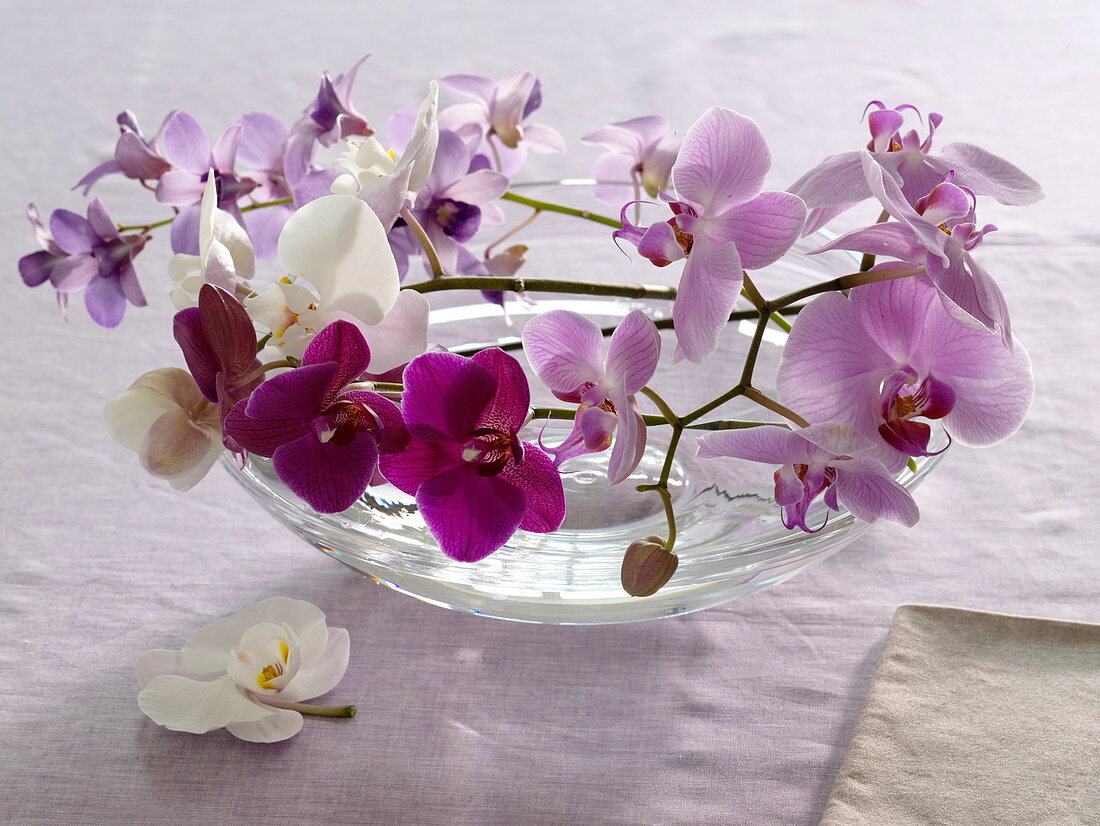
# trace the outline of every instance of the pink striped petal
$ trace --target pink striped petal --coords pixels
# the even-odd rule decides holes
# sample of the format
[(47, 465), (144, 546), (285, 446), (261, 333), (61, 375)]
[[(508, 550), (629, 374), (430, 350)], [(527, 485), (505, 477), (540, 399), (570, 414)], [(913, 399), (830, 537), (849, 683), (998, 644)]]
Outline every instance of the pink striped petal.
[(704, 236), (697, 236), (680, 280), (678, 294), (674, 304), (673, 315), (677, 340), (675, 359), (685, 358), (697, 364), (716, 350), (719, 335), (726, 324), (740, 291), (743, 279), (740, 259), (735, 244), (716, 245)]
[(583, 384), (600, 382), (604, 376), (601, 362), (602, 332), (594, 322), (576, 313), (563, 310), (552, 310), (541, 314), (529, 322), (522, 332), (524, 353), (536, 374), (550, 390), (557, 394), (573, 394)]
[(873, 459), (854, 459), (836, 463), (837, 477), (835, 484), (839, 501), (859, 519), (870, 523), (882, 518), (911, 527), (919, 521), (919, 510), (910, 493), (895, 481), (884, 465)]
[(620, 388), (627, 394), (637, 393), (652, 377), (658, 365), (661, 349), (660, 334), (652, 320), (641, 310), (633, 310), (620, 322), (610, 340), (606, 361), (606, 376), (609, 383)]
[(782, 257), (799, 237), (806, 219), (806, 206), (799, 197), (786, 192), (767, 191), (747, 203), (735, 206), (725, 212), (718, 218), (707, 222), (705, 233), (716, 243), (735, 243), (744, 269), (757, 269), (767, 266)]
[(765, 175), (771, 164), (770, 152), (758, 125), (751, 119), (726, 108), (712, 107), (687, 131), (673, 170), (673, 181), (678, 195), (700, 205), (706, 215), (718, 215), (730, 207), (750, 201), (760, 193)]

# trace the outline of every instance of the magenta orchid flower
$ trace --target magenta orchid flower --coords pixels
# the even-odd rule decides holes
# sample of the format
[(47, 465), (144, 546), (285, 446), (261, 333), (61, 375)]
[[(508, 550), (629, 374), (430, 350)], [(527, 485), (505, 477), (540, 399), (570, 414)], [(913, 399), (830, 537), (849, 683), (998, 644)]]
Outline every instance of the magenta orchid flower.
[(815, 251), (844, 249), (891, 257), (926, 269), (928, 277), (939, 291), (946, 310), (961, 325), (999, 331), (1006, 346), (1011, 346), (1012, 338), (1007, 303), (998, 285), (970, 253), (995, 226), (989, 225), (979, 228), (973, 219), (974, 194), (954, 183), (951, 172), (913, 206), (909, 204), (897, 183), (869, 153), (863, 151), (861, 158), (869, 187), (889, 214), (899, 221), (877, 224), (851, 232)]
[(930, 425), (916, 419), (940, 419), (949, 435), (962, 444), (977, 447), (991, 446), (1009, 437), (1022, 425), (1035, 388), (1028, 356), (1018, 342), (1012, 350), (1004, 348), (999, 338), (985, 331), (960, 327), (945, 311), (932, 285), (919, 276), (858, 286), (848, 298), (836, 293), (821, 295), (800, 312), (783, 353), (778, 373), (779, 399), (811, 421), (844, 421), (877, 443), (876, 455), (892, 470), (899, 470), (909, 456), (929, 455)]
[(412, 438), (405, 451), (381, 456), (381, 472), (392, 485), (415, 497), (422, 516), (448, 558), (475, 563), (501, 547), (517, 529), (542, 533), (557, 531), (565, 516), (563, 484), (551, 458), (536, 445), (519, 440), (518, 432), (528, 416), (530, 396), (526, 377), (517, 361), (498, 349), (483, 350), (469, 359), (451, 353), (427, 353), (414, 359), (404, 370), (403, 416)]
[(111, 328), (118, 325), (123, 317), (127, 302), (136, 306), (146, 306), (146, 300), (132, 264), (133, 259), (143, 248), (148, 238), (142, 234), (121, 235), (100, 201), (95, 199), (89, 203), (86, 218), (67, 210), (55, 210), (51, 215), (49, 232), (41, 223), (37, 209), (32, 203), (28, 207), (27, 214), (42, 250), (22, 257), (18, 269), (25, 284), (32, 288), (48, 281), (57, 291), (59, 307), (65, 311), (70, 293), (83, 290), (86, 307), (93, 320), (102, 327)]
[(238, 402), (224, 422), (224, 432), (248, 452), (273, 459), (273, 466), (280, 479), (319, 513), (335, 513), (348, 509), (363, 493), (374, 476), (380, 452), (385, 454), (403, 450), (409, 438), (396, 405), (378, 394), (347, 387), (364, 373), (370, 358), (369, 347), (355, 325), (338, 320), (321, 331), (306, 348), (301, 367), (273, 376), (257, 388), (247, 400)]
[(470, 75), (453, 75), (441, 78), (440, 83), (477, 101), (463, 108), (451, 107), (450, 117), (464, 116), (466, 121), (477, 125), (485, 139), (495, 136), (505, 148), (514, 149), (522, 142), (535, 152), (556, 153), (565, 151), (564, 140), (556, 130), (542, 124), (524, 124), (525, 119), (541, 106), (541, 84), (533, 72), (526, 71), (495, 81), (489, 78)]
[(595, 196), (609, 205), (618, 206), (638, 196), (639, 190), (643, 190), (651, 197), (656, 197), (660, 191), (667, 189), (669, 180), (683, 137), (673, 134), (668, 120), (659, 116), (648, 116), (609, 124), (581, 138), (582, 142), (605, 147), (609, 151), (598, 157), (592, 167), (591, 176), (600, 182), (632, 182), (635, 187), (598, 183), (594, 188)]
[(445, 273), (454, 273), (457, 265), (457, 246), (471, 239), (482, 225), (483, 209), (488, 207), (507, 190), (509, 182), (505, 175), (488, 169), (470, 171), (471, 151), (457, 134), (442, 129), (439, 134), (438, 143), (431, 172), (415, 200), (414, 213), (434, 245)]
[(188, 368), (205, 398), (218, 404), (222, 421), (237, 402), (248, 397), (263, 379), (257, 354), (257, 339), (254, 327), (244, 307), (229, 293), (217, 286), (207, 283), (199, 291), (198, 306), (182, 309), (174, 316), (173, 335), (183, 352)]
[(522, 334), (524, 351), (537, 375), (557, 397), (567, 402), (580, 404), (573, 430), (563, 443), (553, 450), (557, 466), (578, 455), (605, 450), (615, 441), (608, 467), (609, 482), (616, 484), (628, 478), (640, 461), (646, 445), (646, 426), (637, 410), (634, 396), (652, 377), (657, 368), (661, 347), (660, 335), (655, 325), (643, 312), (636, 310), (627, 315), (612, 334), (605, 359), (601, 357), (603, 334), (594, 322), (576, 313), (562, 310), (552, 310), (538, 316), (528, 323)]
[(200, 125), (185, 112), (177, 112), (169, 120), (164, 132), (165, 154), (175, 167), (161, 176), (156, 189), (156, 200), (182, 209), (171, 225), (171, 243), (173, 252), (195, 255), (199, 252), (200, 205), (209, 175), (213, 174), (217, 183), (219, 208), (230, 213), (243, 225), (243, 220), (237, 201), (257, 187), (256, 181), (236, 174), (234, 166), (243, 131), (242, 124), (234, 124), (219, 139), (212, 149)]
[(704, 458), (730, 457), (781, 466), (775, 473), (775, 500), (783, 509), (783, 524), (789, 529), (798, 528), (812, 534), (825, 526), (810, 529), (806, 521), (809, 509), (816, 498), (823, 493), (825, 506), (837, 512), (841, 504), (859, 519), (870, 523), (882, 518), (911, 527), (919, 520), (918, 508), (910, 493), (895, 480), (881, 462), (869, 456), (876, 445), (849, 424), (828, 422), (793, 431), (771, 425), (706, 434), (699, 440), (699, 455)]
[(114, 158), (99, 165), (82, 178), (73, 188), (84, 188), (83, 194), (87, 195), (91, 187), (104, 176), (119, 173), (128, 178), (139, 180), (157, 180), (173, 166), (164, 155), (159, 146), (164, 131), (170, 119), (176, 112), (171, 112), (165, 117), (155, 135), (150, 139), (145, 139), (135, 115), (127, 109), (116, 117), (120, 132), (120, 136), (116, 144)]
[(369, 55), (361, 58), (346, 72), (333, 79), (328, 71), (323, 73), (318, 94), (291, 129), (286, 145), (285, 162), (285, 173), (292, 186), (297, 188), (299, 180), (309, 173), (311, 160), (317, 143), (327, 147), (341, 140), (356, 136), (369, 137), (373, 132), (366, 120), (351, 104), (350, 95), (359, 68)]
[[(1003, 159), (969, 143), (953, 143), (945, 146), (939, 156), (931, 153), (933, 137), (943, 118), (938, 113), (928, 113), (928, 135), (922, 140), (915, 129), (901, 134), (905, 110), (918, 111), (911, 104), (889, 109), (880, 101), (871, 101), (867, 118), (871, 134), (867, 149), (898, 183), (906, 199), (912, 204), (931, 190), (948, 170), (954, 170), (959, 184), (981, 195), (988, 195), (1005, 205), (1028, 205), (1043, 198), (1039, 184), (1023, 172)], [(864, 176), (859, 152), (854, 151), (828, 157), (793, 184), (789, 191), (803, 198), (810, 210), (803, 234), (815, 232), (843, 211), (873, 195)]]
[[(277, 118), (263, 112), (252, 112), (242, 116), (238, 121), (242, 128), (241, 138), (237, 153), (237, 160), (249, 179), (255, 181), (256, 187), (250, 194), (253, 200), (260, 202), (283, 200), (294, 196), (283, 169), (287, 129)], [(272, 259), (276, 257), (278, 239), (283, 227), (296, 208), (295, 203), (286, 203), (248, 212), (243, 218), (257, 258)]]
[(645, 228), (629, 223), (624, 205), (621, 218), (625, 228), (614, 233), (617, 240), (625, 240), (637, 246), (639, 253), (659, 267), (686, 258), (673, 311), (677, 340), (676, 356), (698, 363), (715, 351), (718, 339), (741, 289), (744, 269), (761, 269), (782, 257), (798, 237), (805, 218), (805, 204), (790, 193), (760, 190), (772, 159), (760, 129), (753, 120), (728, 109), (712, 107), (687, 132), (672, 171), (675, 196), (668, 196), (674, 217)]

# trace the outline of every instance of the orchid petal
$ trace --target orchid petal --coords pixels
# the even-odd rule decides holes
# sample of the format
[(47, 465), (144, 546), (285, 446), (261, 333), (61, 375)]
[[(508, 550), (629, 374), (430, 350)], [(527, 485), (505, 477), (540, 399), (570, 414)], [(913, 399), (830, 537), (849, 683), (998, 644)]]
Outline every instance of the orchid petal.
[(215, 170), (224, 174), (232, 174), (237, 152), (241, 140), (243, 129), (242, 124), (238, 123), (229, 127), (214, 146), (211, 154), (212, 164)]
[(279, 693), (279, 699), (294, 702), (308, 700), (325, 694), (333, 689), (340, 681), (346, 672), (350, 653), (350, 636), (345, 628), (329, 628), (325, 646), (315, 661), (310, 662), (308, 666), (303, 661), (301, 669), (283, 690)]
[(673, 308), (673, 315), (677, 338), (676, 359), (685, 358), (697, 364), (715, 351), (720, 333), (727, 321), (741, 289), (742, 281), (741, 261), (734, 244), (716, 245), (704, 236), (694, 238), (694, 243), (680, 280), (679, 289)]
[(339, 367), (335, 362), (325, 362), (301, 367), (276, 375), (263, 382), (250, 396), (245, 412), (253, 419), (268, 419), (281, 420), (291, 418), (310, 420), (317, 416), (329, 397), (334, 377)]
[(102, 327), (113, 328), (121, 322), (125, 311), (126, 301), (122, 288), (117, 278), (95, 278), (89, 283), (84, 292), (85, 306), (93, 320)]
[(737, 205), (725, 211), (720, 217), (707, 222), (705, 232), (714, 243), (735, 243), (743, 269), (760, 269), (776, 261), (784, 255), (799, 237), (806, 218), (806, 206), (799, 197), (786, 192), (767, 191), (746, 203)]
[(787, 191), (803, 199), (808, 207), (815, 209), (824, 207), (847, 206), (865, 199), (871, 196), (858, 152), (848, 152), (829, 157), (799, 178)]
[(446, 556), (464, 562), (476, 562), (500, 548), (518, 529), (528, 509), (527, 495), (514, 485), (497, 476), (481, 476), (476, 473), (473, 465), (463, 464), (425, 481), (417, 489), (416, 498), (421, 514)]
[(729, 457), (776, 465), (798, 462), (805, 459), (809, 452), (808, 443), (786, 427), (769, 425), (704, 434), (698, 441), (698, 455), (702, 458), (714, 458)]
[(206, 173), (211, 163), (211, 147), (200, 125), (189, 115), (183, 112), (176, 112), (169, 120), (164, 129), (164, 143), (166, 156), (173, 164), (186, 172), (201, 176)]
[(311, 422), (304, 418), (253, 418), (247, 415), (248, 400), (242, 400), (231, 409), (223, 423), (224, 432), (236, 442), (239, 447), (250, 453), (270, 458), (280, 446), (310, 433), (314, 432)]
[(485, 369), (495, 377), (497, 384), (496, 392), (477, 421), (477, 427), (489, 427), (504, 433), (518, 432), (525, 422), (530, 411), (530, 391), (525, 373), (517, 360), (500, 349), (492, 348), (475, 353), (471, 361)]
[(261, 112), (251, 112), (240, 117), (238, 122), (243, 128), (237, 153), (237, 157), (245, 168), (263, 172), (272, 172), (281, 168), (284, 146), (287, 136), (287, 129), (281, 121), (269, 114)]
[(462, 464), (461, 452), (462, 444), (451, 441), (424, 441), (413, 438), (402, 452), (390, 454), (384, 453), (380, 455), (380, 470), (388, 482), (400, 490), (410, 495), (415, 495), (420, 485), (424, 482)]
[(230, 723), (257, 721), (271, 714), (272, 709), (248, 698), (228, 675), (209, 682), (194, 680), (176, 675), (163, 675), (152, 679), (138, 695), (138, 704), (142, 711), (156, 723), (172, 730), (200, 734), (225, 726)]
[(474, 205), (482, 205), (497, 199), (507, 191), (509, 184), (508, 177), (500, 173), (486, 169), (482, 169), (463, 176), (437, 195), (441, 198), (447, 198)]
[(522, 463), (508, 465), (498, 477), (513, 485), (526, 495), (527, 509), (519, 526), (521, 530), (543, 533), (553, 532), (560, 528), (566, 513), (566, 505), (561, 477), (551, 458), (534, 444), (524, 443)]
[(462, 74), (457, 74), (440, 78), (439, 82), (451, 89), (464, 95), (475, 98), (487, 105), (492, 100), (497, 84), (491, 78)]
[(171, 226), (170, 237), (172, 251), (178, 254), (199, 255), (199, 240), (200, 206), (197, 202), (183, 208), (177, 215)]
[(99, 276), (99, 263), (93, 256), (85, 254), (58, 260), (50, 270), (50, 276), (51, 284), (60, 292), (66, 293), (80, 290), (85, 288)]
[(412, 290), (402, 290), (386, 316), (377, 324), (361, 329), (370, 347), (370, 361), (366, 371), (375, 374), (381, 374), (407, 363), (427, 350), (427, 338), (429, 306), (427, 299), (421, 294)]
[(415, 437), (433, 439), (448, 437), (453, 440), (464, 440), (477, 426), (480, 416), (497, 392), (498, 381), (493, 372), (474, 360), (448, 353), (427, 353), (414, 359), (405, 370), (402, 406), (408, 428)]
[(567, 147), (563, 137), (557, 130), (543, 124), (531, 124), (524, 127), (524, 143), (534, 152), (545, 154), (565, 153)]
[(850, 302), (854, 315), (851, 319), (867, 333), (889, 358), (899, 364), (908, 364), (924, 333), (929, 306), (936, 294), (924, 277), (910, 277), (879, 282), (856, 287), (851, 291)]
[(621, 184), (607, 183), (597, 183), (593, 188), (594, 195), (601, 201), (617, 208), (641, 195), (632, 188), (630, 181), (638, 162), (632, 156), (616, 152), (606, 152), (595, 159), (590, 174), (592, 178), (600, 182), (622, 182)]
[(272, 712), (261, 720), (229, 723), (225, 726), (227, 731), (243, 741), (262, 743), (280, 742), (296, 735), (302, 728), (304, 721), (303, 715), (296, 711), (265, 706)]
[(873, 522), (879, 517), (911, 527), (919, 521), (919, 510), (910, 493), (893, 478), (884, 465), (873, 459), (853, 459), (836, 463), (837, 477), (835, 484), (839, 501), (858, 518), (864, 521)]
[(943, 148), (940, 158), (931, 158), (933, 162), (943, 160), (936, 166), (956, 170), (959, 183), (968, 187), (978, 194), (991, 196), (1001, 203), (1011, 205), (1028, 205), (1041, 200), (1044, 196), (1037, 182), (1009, 162), (979, 147), (966, 143), (952, 143)]
[(602, 347), (602, 332), (594, 322), (576, 313), (564, 310), (552, 310), (537, 316), (526, 325), (522, 333), (524, 352), (534, 371), (548, 388), (555, 393), (572, 393), (585, 383), (598, 383), (604, 375), (600, 355)]
[(637, 393), (652, 377), (656, 370), (661, 352), (661, 341), (660, 334), (652, 320), (641, 310), (633, 310), (621, 321), (610, 339), (606, 361), (606, 373), (608, 381), (619, 387), (627, 394)]
[(338, 513), (350, 508), (366, 489), (377, 466), (378, 448), (373, 436), (366, 432), (357, 431), (349, 441), (337, 444), (334, 440), (322, 441), (312, 432), (280, 446), (274, 453), (273, 466), (280, 479), (294, 492), (320, 513)]
[(411, 167), (412, 175), (408, 183), (408, 189), (415, 192), (424, 186), (430, 174), (439, 140), (439, 128), (437, 120), (438, 100), (438, 84), (433, 79), (429, 84), (429, 93), (418, 110), (409, 143), (403, 148), (398, 168)]
[(798, 436), (831, 456), (853, 456), (869, 452), (876, 446), (868, 437), (852, 426), (842, 422), (832, 421), (810, 425), (797, 431)]
[[(658, 266), (663, 266), (685, 257), (685, 252), (678, 239), (674, 228), (667, 222), (655, 222), (643, 232), (637, 243), (638, 253)], [(681, 220), (685, 220), (690, 216), (681, 216)]]
[(911, 228), (916, 236), (929, 252), (946, 260), (945, 246), (948, 236), (935, 225), (931, 224), (923, 219), (910, 204), (895, 180), (869, 153), (864, 151), (860, 153), (860, 158), (869, 187), (874, 195), (891, 215)]
[(65, 252), (71, 255), (89, 254), (95, 245), (101, 244), (101, 239), (88, 220), (84, 217), (68, 210), (58, 209), (53, 212), (50, 219), (50, 231), (57, 245)]
[(199, 176), (187, 171), (174, 170), (164, 173), (158, 182), (156, 190), (156, 200), (161, 203), (182, 207), (197, 203), (201, 200), (206, 186)]
[(365, 371), (371, 359), (370, 351), (362, 334), (357, 327), (347, 321), (339, 320), (328, 325), (317, 334), (307, 347), (301, 360), (303, 365), (309, 365), (327, 362), (336, 362), (338, 366), (331, 381), (330, 392), (334, 394), (349, 383), (359, 378)]
[(731, 206), (748, 202), (760, 193), (765, 175), (770, 167), (771, 155), (760, 129), (752, 119), (725, 108), (712, 107), (687, 131), (673, 170), (673, 181), (678, 195), (702, 206), (706, 215), (719, 215)]
[(873, 225), (852, 231), (814, 250), (811, 254), (840, 249), (896, 258), (902, 261), (923, 265), (928, 252), (909, 226), (898, 222), (887, 222)]
[(346, 390), (337, 397), (337, 401), (354, 403), (368, 409), (378, 422), (380, 432), (372, 431), (378, 444), (380, 452), (394, 453), (404, 450), (410, 440), (400, 409), (391, 401), (380, 394), (364, 390)]
[(618, 414), (618, 425), (612, 452), (608, 462), (608, 478), (610, 484), (617, 484), (629, 478), (640, 462), (645, 450), (647, 439), (647, 427), (626, 396), (618, 396), (614, 401)]

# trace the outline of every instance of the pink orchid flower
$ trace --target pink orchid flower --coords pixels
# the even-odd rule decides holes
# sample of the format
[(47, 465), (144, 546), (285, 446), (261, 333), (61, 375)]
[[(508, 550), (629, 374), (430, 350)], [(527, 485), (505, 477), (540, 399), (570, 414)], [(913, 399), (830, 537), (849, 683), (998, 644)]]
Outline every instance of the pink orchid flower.
[[(638, 196), (637, 192), (643, 188), (650, 197), (657, 197), (661, 190), (666, 189), (683, 137), (672, 133), (669, 122), (661, 116), (647, 116), (609, 124), (580, 138), (584, 143), (605, 147), (608, 151), (597, 158), (590, 173), (599, 183), (594, 188), (595, 197), (615, 207)], [(608, 182), (632, 182), (634, 187), (613, 184)]]
[(611, 336), (606, 357), (601, 360), (602, 332), (595, 323), (573, 311), (553, 310), (540, 315), (527, 324), (522, 334), (524, 351), (537, 375), (559, 399), (580, 404), (573, 430), (563, 443), (553, 450), (556, 466), (575, 456), (608, 449), (617, 430), (608, 468), (610, 483), (615, 484), (628, 478), (640, 461), (646, 445), (646, 427), (636, 408), (634, 396), (652, 377), (659, 361), (661, 341), (657, 328), (643, 312), (636, 310), (627, 315)]
[(673, 311), (677, 339), (676, 358), (700, 362), (717, 349), (717, 340), (741, 290), (744, 269), (761, 269), (782, 257), (798, 237), (805, 219), (805, 204), (797, 197), (785, 192), (760, 191), (772, 159), (760, 129), (753, 120), (728, 109), (712, 107), (687, 132), (672, 171), (675, 196), (666, 196), (674, 216), (645, 228), (629, 223), (624, 206), (621, 218), (624, 228), (615, 232), (616, 239), (633, 243), (642, 255), (659, 267), (686, 258)]

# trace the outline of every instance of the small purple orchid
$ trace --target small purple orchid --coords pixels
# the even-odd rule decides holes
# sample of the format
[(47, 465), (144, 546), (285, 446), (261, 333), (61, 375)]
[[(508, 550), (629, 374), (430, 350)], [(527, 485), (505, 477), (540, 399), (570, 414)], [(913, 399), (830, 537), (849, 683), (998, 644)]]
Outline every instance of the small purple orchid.
[(974, 220), (974, 194), (955, 184), (950, 172), (913, 206), (909, 204), (897, 183), (869, 153), (863, 151), (861, 158), (869, 188), (898, 223), (886, 222), (853, 231), (815, 251), (844, 249), (892, 257), (926, 269), (928, 277), (939, 291), (946, 310), (959, 324), (1000, 332), (1006, 347), (1011, 347), (1012, 339), (1007, 303), (997, 283), (974, 259), (971, 252), (995, 226), (987, 225), (979, 229)]
[(116, 117), (121, 134), (116, 144), (114, 159), (102, 163), (82, 178), (73, 188), (84, 188), (83, 194), (87, 195), (91, 187), (100, 179), (109, 174), (119, 173), (128, 178), (139, 180), (157, 180), (172, 167), (159, 148), (160, 140), (169, 121), (175, 112), (170, 112), (164, 119), (152, 139), (145, 138), (134, 114), (127, 109)]
[(498, 349), (483, 350), (469, 359), (451, 353), (428, 353), (417, 357), (405, 368), (402, 406), (405, 422), (412, 437), (405, 451), (381, 456), (381, 472), (392, 485), (415, 497), (422, 516), (447, 557), (467, 562), (476, 562), (500, 548), (517, 529), (542, 533), (558, 530), (565, 516), (563, 484), (551, 458), (536, 445), (520, 441), (518, 434), (528, 415), (530, 396), (526, 377), (517, 361)]
[[(867, 108), (872, 110), (867, 116), (871, 139), (866, 148), (900, 185), (901, 190), (910, 205), (929, 192), (948, 170), (954, 170), (959, 184), (981, 195), (988, 195), (1005, 205), (1028, 205), (1044, 197), (1038, 183), (1007, 161), (970, 143), (953, 143), (945, 146), (940, 155), (930, 154), (933, 137), (943, 118), (938, 113), (928, 113), (928, 135), (922, 140), (915, 129), (903, 134), (904, 110), (918, 111), (911, 104), (889, 109), (880, 101), (872, 101)], [(803, 234), (811, 234), (855, 204), (872, 196), (863, 173), (859, 152), (848, 152), (828, 157), (793, 184), (789, 191), (803, 198), (810, 210)]]
[(521, 142), (535, 152), (556, 153), (565, 151), (564, 140), (556, 130), (542, 124), (524, 124), (525, 119), (540, 107), (542, 101), (541, 84), (533, 72), (526, 71), (495, 81), (489, 78), (471, 75), (452, 75), (439, 79), (442, 84), (478, 102), (462, 108), (452, 107), (448, 117), (458, 119), (461, 114), (467, 122), (477, 125), (486, 141), (495, 136), (504, 147), (515, 150)]
[(640, 461), (646, 445), (646, 426), (636, 408), (634, 396), (652, 377), (659, 361), (661, 341), (657, 328), (643, 312), (636, 310), (627, 315), (612, 334), (605, 360), (600, 357), (603, 334), (595, 323), (577, 313), (553, 309), (534, 318), (522, 331), (524, 351), (537, 375), (557, 397), (567, 402), (580, 404), (573, 430), (563, 443), (553, 450), (556, 465), (581, 454), (606, 450), (617, 432), (608, 467), (609, 482), (616, 484), (628, 478)]
[(173, 335), (183, 352), (188, 368), (205, 398), (218, 404), (222, 421), (237, 402), (247, 398), (264, 379), (257, 356), (257, 339), (254, 327), (244, 307), (231, 295), (219, 287), (206, 283), (199, 290), (198, 306), (182, 309), (174, 316)]
[(323, 73), (319, 91), (315, 98), (305, 109), (302, 116), (292, 127), (286, 144), (285, 163), (286, 176), (294, 188), (310, 170), (310, 163), (317, 143), (327, 147), (340, 140), (355, 136), (369, 137), (373, 132), (366, 120), (351, 104), (350, 95), (359, 68), (370, 55), (366, 55), (353, 64), (349, 70), (333, 79), (328, 71)]
[(794, 431), (771, 425), (706, 434), (699, 440), (699, 455), (704, 458), (729, 457), (782, 466), (775, 473), (775, 500), (783, 510), (783, 524), (789, 529), (797, 528), (810, 533), (818, 532), (824, 525), (811, 529), (805, 522), (813, 500), (823, 493), (825, 506), (837, 512), (841, 504), (859, 519), (870, 523), (882, 518), (911, 527), (920, 519), (917, 505), (907, 490), (895, 481), (882, 463), (868, 456), (874, 449), (874, 443), (850, 425), (830, 421)]
[(672, 133), (669, 122), (661, 116), (648, 116), (609, 124), (580, 138), (583, 143), (606, 147), (609, 151), (597, 158), (590, 172), (593, 178), (601, 182), (632, 182), (635, 187), (598, 183), (594, 188), (595, 197), (613, 206), (619, 206), (628, 201), (639, 197), (639, 191), (643, 190), (651, 197), (656, 197), (660, 191), (666, 189), (683, 137)]
[(669, 198), (674, 217), (645, 228), (629, 223), (624, 205), (621, 218), (624, 228), (615, 232), (615, 239), (632, 242), (641, 254), (659, 267), (686, 258), (673, 311), (677, 340), (676, 357), (699, 363), (716, 350), (718, 337), (738, 297), (743, 281), (743, 269), (760, 269), (783, 256), (798, 237), (805, 218), (805, 204), (790, 193), (760, 190), (772, 159), (764, 138), (754, 120), (727, 109), (712, 107), (687, 132), (672, 171), (675, 196)]
[(225, 433), (247, 451), (273, 459), (274, 469), (284, 483), (319, 513), (336, 513), (347, 509), (361, 496), (375, 475), (380, 451), (384, 455), (403, 450), (409, 438), (397, 406), (377, 393), (347, 387), (364, 373), (370, 358), (369, 348), (358, 329), (348, 322), (338, 321), (326, 327), (309, 343), (299, 368), (272, 377), (257, 388), (247, 400), (238, 402), (224, 422)]
[(86, 218), (67, 210), (55, 210), (51, 215), (49, 232), (42, 224), (35, 204), (28, 205), (27, 214), (42, 250), (22, 257), (19, 262), (19, 271), (25, 284), (33, 288), (48, 280), (57, 291), (59, 307), (65, 311), (70, 293), (83, 290), (87, 310), (96, 323), (108, 329), (117, 326), (123, 317), (127, 301), (135, 306), (146, 306), (146, 301), (132, 263), (147, 241), (146, 236), (138, 234), (121, 235), (98, 198), (89, 203)]
[(509, 181), (503, 174), (486, 169), (470, 172), (471, 151), (457, 134), (441, 129), (431, 173), (417, 195), (414, 207), (414, 214), (425, 230), (436, 249), (445, 272), (454, 273), (457, 265), (457, 246), (471, 239), (482, 225), (483, 209), (488, 207), (508, 189)]
[(242, 124), (234, 124), (221, 137), (212, 149), (204, 131), (192, 117), (183, 112), (177, 112), (169, 120), (164, 132), (165, 153), (175, 168), (161, 176), (156, 191), (156, 198), (160, 202), (183, 208), (171, 225), (171, 243), (173, 252), (195, 255), (199, 252), (199, 232), (200, 206), (207, 178), (214, 173), (218, 188), (218, 207), (230, 213), (244, 225), (237, 201), (257, 187), (256, 181), (236, 174), (234, 165), (243, 130)]
[[(246, 172), (247, 178), (256, 182), (256, 187), (249, 195), (258, 202), (281, 200), (294, 196), (284, 173), (283, 165), (284, 151), (287, 138), (287, 128), (276, 118), (263, 112), (252, 112), (242, 116), (238, 121), (242, 128), (241, 138), (237, 153), (237, 161)], [(278, 239), (283, 227), (296, 208), (295, 203), (286, 203), (251, 211), (245, 217), (245, 224), (257, 257), (263, 259), (276, 258)]]
[(892, 470), (900, 470), (908, 457), (929, 455), (930, 426), (915, 419), (941, 419), (949, 434), (964, 445), (983, 447), (1003, 441), (1019, 428), (1028, 410), (1034, 389), (1030, 360), (1020, 344), (1008, 351), (996, 335), (959, 326), (944, 309), (931, 283), (919, 276), (863, 285), (852, 290), (849, 298), (835, 293), (820, 296), (800, 312), (783, 353), (778, 373), (780, 399), (811, 421), (844, 421), (877, 443), (876, 455)]

